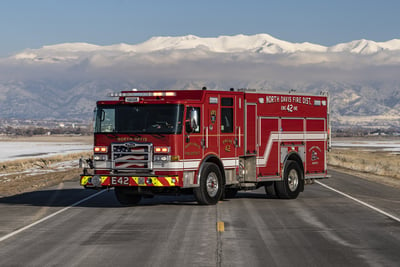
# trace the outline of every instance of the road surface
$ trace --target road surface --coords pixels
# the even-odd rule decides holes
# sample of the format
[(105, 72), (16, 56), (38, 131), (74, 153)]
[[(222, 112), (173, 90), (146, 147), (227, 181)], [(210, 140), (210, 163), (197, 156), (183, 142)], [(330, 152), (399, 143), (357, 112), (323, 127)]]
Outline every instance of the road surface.
[(263, 189), (249, 192), (238, 193), (237, 198), (222, 201), (216, 206), (198, 206), (192, 196), (159, 196), (145, 200), (137, 207), (123, 207), (118, 204), (112, 191), (93, 191), (80, 189), (77, 182), (69, 182), (44, 190), (0, 199), (0, 266), (289, 266), (399, 266), (400, 258), (400, 189), (390, 187), (331, 170), (332, 178), (306, 187), (297, 200), (285, 200), (266, 198)]

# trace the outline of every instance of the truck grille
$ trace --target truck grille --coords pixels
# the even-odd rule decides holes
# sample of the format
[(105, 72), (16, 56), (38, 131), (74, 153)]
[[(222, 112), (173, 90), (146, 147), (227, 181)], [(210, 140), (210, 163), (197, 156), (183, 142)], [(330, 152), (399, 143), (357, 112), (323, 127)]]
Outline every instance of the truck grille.
[(150, 143), (143, 143), (127, 142), (129, 143), (117, 144), (112, 144), (111, 147), (112, 151), (111, 153), (113, 169), (124, 171), (122, 170), (130, 171), (134, 170), (145, 171), (151, 171), (153, 167), (152, 165), (153, 151), (153, 145)]

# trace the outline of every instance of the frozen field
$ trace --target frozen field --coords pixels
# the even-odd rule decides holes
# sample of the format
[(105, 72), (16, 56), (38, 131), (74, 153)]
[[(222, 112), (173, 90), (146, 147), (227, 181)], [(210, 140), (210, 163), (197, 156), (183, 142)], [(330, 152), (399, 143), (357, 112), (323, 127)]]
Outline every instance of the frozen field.
[(80, 143), (62, 142), (0, 142), (0, 162), (19, 159), (26, 158), (41, 157), (45, 157), (57, 155), (63, 155), (72, 153), (88, 151), (92, 150), (92, 145)]
[(400, 138), (397, 140), (364, 140), (366, 141), (360, 140), (343, 140), (337, 141), (333, 140), (332, 143), (332, 147), (337, 148), (357, 148), (374, 151), (383, 151), (395, 153), (400, 153)]

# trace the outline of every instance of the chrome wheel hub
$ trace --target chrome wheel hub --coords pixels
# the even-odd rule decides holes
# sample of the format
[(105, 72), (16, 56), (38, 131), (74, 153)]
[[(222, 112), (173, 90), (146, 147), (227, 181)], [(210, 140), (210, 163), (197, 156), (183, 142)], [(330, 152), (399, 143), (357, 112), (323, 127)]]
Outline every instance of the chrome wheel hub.
[(213, 172), (211, 172), (207, 177), (206, 182), (206, 186), (208, 195), (211, 197), (215, 197), (217, 194), (219, 188), (218, 179), (217, 175)]
[(299, 177), (297, 171), (295, 169), (291, 169), (289, 172), (288, 177), (288, 185), (289, 189), (293, 192), (296, 191), (297, 188), (299, 184)]

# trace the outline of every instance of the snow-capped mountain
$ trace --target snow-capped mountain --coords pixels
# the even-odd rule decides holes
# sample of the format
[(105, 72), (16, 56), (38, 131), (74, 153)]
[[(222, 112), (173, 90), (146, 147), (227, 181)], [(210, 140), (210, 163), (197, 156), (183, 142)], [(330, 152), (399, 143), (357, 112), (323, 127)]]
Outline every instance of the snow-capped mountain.
[(49, 58), (61, 60), (72, 60), (95, 53), (102, 53), (110, 55), (125, 54), (140, 54), (163, 51), (200, 49), (216, 53), (245, 53), (278, 54), (289, 54), (298, 52), (321, 53), (334, 53), (349, 52), (355, 54), (373, 54), (382, 51), (400, 51), (400, 39), (396, 39), (385, 42), (377, 42), (366, 40), (360, 40), (339, 44), (329, 47), (306, 42), (302, 43), (293, 43), (277, 39), (267, 34), (258, 34), (250, 36), (245, 35), (227, 36), (222, 36), (214, 38), (203, 38), (192, 35), (177, 37), (154, 37), (145, 42), (135, 45), (123, 44), (119, 44), (107, 46), (102, 46), (85, 43), (67, 43), (45, 46), (39, 49), (28, 49), (12, 57), (16, 59), (37, 60), (45, 60)]
[(267, 34), (222, 36), (214, 38), (203, 38), (192, 35), (176, 37), (154, 37), (140, 44), (118, 44), (106, 46), (84, 43), (67, 43), (44, 46), (38, 49), (27, 49), (8, 58), (0, 59), (0, 116), (8, 118), (85, 118), (90, 119), (95, 100), (104, 98), (107, 92), (133, 88), (150, 89), (185, 89), (207, 87), (212, 89), (243, 88), (255, 88), (267, 91), (288, 91), (293, 88), (300, 92), (318, 93), (322, 91), (329, 91), (332, 99), (332, 118), (336, 125), (371, 125), (386, 127), (400, 127), (400, 39), (395, 39), (385, 42), (378, 42), (367, 40), (358, 40), (329, 47), (310, 43), (293, 43), (277, 39)]
[(46, 46), (39, 49), (29, 49), (14, 56), (17, 59), (33, 59), (42, 58), (47, 56), (64, 57), (68, 58), (72, 55), (79, 56), (77, 55), (96, 52), (97, 53), (147, 53), (159, 51), (178, 50), (185, 50), (202, 49), (217, 53), (236, 53), (247, 52), (271, 54), (293, 53), (298, 51), (321, 52), (326, 52), (326, 47), (317, 44), (305, 43), (300, 44), (283, 41), (275, 38), (267, 34), (259, 34), (251, 36), (242, 35), (230, 36), (222, 36), (215, 38), (202, 38), (192, 35), (177, 37), (154, 37), (143, 43), (135, 45), (122, 44), (107, 46), (101, 46), (84, 43), (69, 43)]
[(400, 39), (395, 39), (385, 42), (376, 42), (368, 40), (362, 39), (363, 40), (358, 40), (347, 43), (338, 44), (328, 48), (327, 51), (332, 52), (348, 52), (356, 54), (373, 54), (382, 51), (400, 51)]

